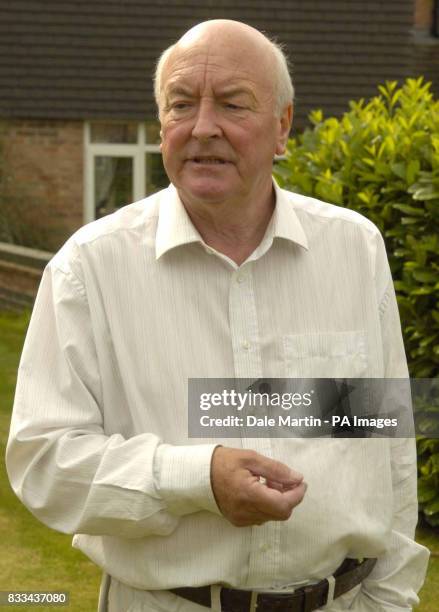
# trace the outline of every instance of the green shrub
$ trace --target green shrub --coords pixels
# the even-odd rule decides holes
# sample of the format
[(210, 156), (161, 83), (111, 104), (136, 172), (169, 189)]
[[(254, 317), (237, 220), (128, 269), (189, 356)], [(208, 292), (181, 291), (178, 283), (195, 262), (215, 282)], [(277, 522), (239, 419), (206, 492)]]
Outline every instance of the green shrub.
[[(363, 99), (350, 102), (350, 110), (340, 118), (324, 118), (321, 110), (310, 113), (311, 127), (288, 143), (286, 158), (276, 165), (275, 174), (280, 185), (288, 189), (356, 210), (374, 222), (384, 235), (397, 294), (410, 373), (413, 378), (432, 378), (438, 375), (439, 365), (439, 104), (430, 91), (430, 85), (421, 79), (408, 79), (400, 89), (395, 81), (378, 87), (379, 94), (366, 103)], [(439, 413), (429, 405), (418, 423), (418, 429), (426, 435), (418, 436), (419, 499), (425, 518), (433, 525), (439, 525), (439, 440), (432, 438), (437, 432)]]

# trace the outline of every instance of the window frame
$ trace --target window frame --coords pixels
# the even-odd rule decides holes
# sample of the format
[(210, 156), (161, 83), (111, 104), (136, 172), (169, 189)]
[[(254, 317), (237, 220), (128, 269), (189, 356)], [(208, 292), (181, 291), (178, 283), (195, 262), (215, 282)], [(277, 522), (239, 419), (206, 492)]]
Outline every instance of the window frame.
[(437, 38), (439, 38), (439, 0), (434, 0), (433, 4), (432, 21), (432, 27), (431, 31), (433, 36)]
[(91, 142), (91, 125), (95, 121), (85, 121), (84, 126), (84, 207), (83, 213), (84, 224), (96, 219), (95, 210), (95, 158), (99, 156), (122, 157), (130, 157), (133, 161), (133, 201), (137, 201), (145, 197), (146, 171), (146, 153), (155, 153), (160, 154), (160, 144), (148, 144), (146, 141), (146, 129), (145, 122), (137, 123), (137, 143), (124, 144), (116, 143), (95, 143)]

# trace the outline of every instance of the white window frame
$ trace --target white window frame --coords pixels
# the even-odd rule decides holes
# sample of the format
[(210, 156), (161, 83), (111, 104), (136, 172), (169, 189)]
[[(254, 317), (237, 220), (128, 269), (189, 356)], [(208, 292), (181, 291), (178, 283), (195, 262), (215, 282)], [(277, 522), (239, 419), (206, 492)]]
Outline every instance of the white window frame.
[(99, 156), (122, 157), (129, 157), (133, 159), (133, 202), (145, 198), (146, 170), (146, 153), (160, 153), (160, 146), (157, 144), (147, 144), (146, 139), (146, 134), (145, 123), (139, 123), (137, 127), (137, 143), (128, 144), (106, 143), (91, 143), (91, 122), (84, 122), (84, 210), (83, 215), (85, 224), (96, 219), (95, 212), (95, 158)]

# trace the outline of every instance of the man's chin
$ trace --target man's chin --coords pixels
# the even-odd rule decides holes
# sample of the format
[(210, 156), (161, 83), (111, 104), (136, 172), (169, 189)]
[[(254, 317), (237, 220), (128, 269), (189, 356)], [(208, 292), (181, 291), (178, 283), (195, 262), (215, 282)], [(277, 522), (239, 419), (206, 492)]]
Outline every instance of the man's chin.
[(218, 203), (223, 202), (233, 196), (232, 190), (228, 186), (216, 184), (201, 184), (199, 183), (195, 185), (182, 185), (180, 189), (176, 188), (184, 195), (183, 199), (189, 202)]

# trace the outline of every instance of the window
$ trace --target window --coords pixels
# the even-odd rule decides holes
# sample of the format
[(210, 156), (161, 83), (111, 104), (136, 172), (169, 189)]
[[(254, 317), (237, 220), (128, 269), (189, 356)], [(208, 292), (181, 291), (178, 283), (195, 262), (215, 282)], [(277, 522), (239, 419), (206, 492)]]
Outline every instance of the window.
[(163, 167), (159, 144), (160, 140), (158, 123), (153, 121), (144, 123), (128, 122), (99, 122), (85, 123), (85, 223), (110, 213), (124, 205), (131, 203), (167, 186), (169, 182)]

